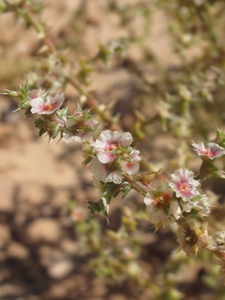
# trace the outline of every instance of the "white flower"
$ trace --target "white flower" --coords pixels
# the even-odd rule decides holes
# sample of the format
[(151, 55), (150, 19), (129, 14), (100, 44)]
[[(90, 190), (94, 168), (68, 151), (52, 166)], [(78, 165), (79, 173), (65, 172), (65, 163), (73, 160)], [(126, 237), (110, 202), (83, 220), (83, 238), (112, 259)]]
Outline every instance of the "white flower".
[(74, 140), (78, 142), (83, 143), (81, 142), (93, 141), (92, 132), (96, 130), (97, 127), (99, 122), (92, 118), (86, 120), (81, 118), (83, 118), (84, 114), (80, 111), (75, 111), (74, 115), (76, 116), (76, 119), (72, 118), (69, 118), (66, 125), (66, 128), (63, 133), (63, 138), (66, 143), (68, 143)]
[(91, 164), (91, 168), (92, 172), (96, 178), (100, 181), (105, 182), (115, 182), (113, 183), (118, 184), (122, 183), (123, 178), (122, 173), (115, 168), (111, 165), (107, 164), (102, 164), (95, 158), (93, 158)]
[(200, 142), (202, 143), (192, 143), (192, 145), (194, 149), (197, 153), (199, 156), (203, 156), (207, 157), (212, 160), (225, 154), (225, 149), (217, 144), (218, 143), (206, 143)]
[(181, 197), (183, 201), (187, 201), (193, 197), (199, 194), (198, 190), (195, 188), (201, 184), (198, 181), (193, 178), (194, 173), (193, 172), (188, 170), (188, 169), (183, 168), (176, 171), (171, 175), (172, 179), (169, 183), (169, 185), (175, 192), (177, 197)]
[(106, 164), (111, 162), (116, 159), (116, 157), (120, 155), (123, 151), (123, 148), (131, 144), (133, 140), (132, 136), (129, 132), (123, 133), (116, 131), (106, 130), (101, 133), (99, 137), (94, 144), (94, 149), (97, 155), (98, 159), (101, 163)]
[(205, 195), (198, 195), (185, 202), (181, 201), (180, 203), (182, 207), (183, 211), (190, 213), (193, 208), (197, 212), (199, 216), (204, 217), (209, 215), (210, 211), (208, 197)]
[(219, 231), (214, 235), (209, 238), (209, 243), (207, 248), (212, 251), (222, 252), (225, 253), (225, 231), (223, 230), (224, 231)]
[(29, 100), (31, 107), (31, 111), (34, 115), (34, 113), (46, 115), (44, 114), (51, 114), (57, 110), (61, 107), (64, 101), (64, 94), (56, 95), (55, 97), (51, 97), (50, 95), (43, 94), (43, 91), (42, 91), (38, 93), (36, 99), (33, 94), (30, 98), (29, 96)]
[(155, 226), (157, 230), (160, 226), (166, 226), (169, 222), (170, 221), (175, 219), (176, 220), (180, 218), (181, 214), (181, 209), (178, 202), (178, 201), (172, 199), (172, 192), (167, 184), (164, 184), (157, 188), (158, 189), (153, 189), (148, 193), (144, 199), (144, 203), (146, 204), (148, 213), (149, 213), (150, 218), (150, 220)]
[(122, 158), (120, 164), (121, 164), (122, 172), (130, 175), (137, 172), (138, 171), (140, 166), (139, 161), (141, 161), (141, 157), (139, 156), (140, 152), (139, 150), (135, 150), (131, 147), (129, 147), (127, 155), (127, 158), (125, 157)]

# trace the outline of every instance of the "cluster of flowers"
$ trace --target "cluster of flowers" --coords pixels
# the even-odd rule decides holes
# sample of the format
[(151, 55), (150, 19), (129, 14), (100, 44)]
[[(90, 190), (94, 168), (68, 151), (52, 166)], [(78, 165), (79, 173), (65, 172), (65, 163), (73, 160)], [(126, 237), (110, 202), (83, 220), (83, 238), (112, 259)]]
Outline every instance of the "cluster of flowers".
[(130, 146), (133, 141), (132, 135), (129, 132), (123, 133), (116, 131), (105, 130), (101, 132), (100, 136), (95, 140), (94, 136), (99, 122), (93, 119), (89, 111), (85, 111), (78, 107), (71, 116), (67, 116), (68, 108), (61, 108), (65, 99), (63, 94), (60, 94), (53, 97), (41, 89), (37, 90), (29, 91), (24, 88), (22, 91), (21, 104), (19, 109), (26, 109), (33, 114), (38, 114), (39, 118), (35, 121), (36, 127), (40, 128), (40, 135), (47, 133), (52, 140), (60, 133), (65, 142), (71, 142), (73, 139), (79, 142), (82, 142), (84, 151), (87, 158), (85, 163), (92, 161), (92, 170), (94, 175), (99, 181), (106, 182), (114, 182), (116, 185), (122, 183), (124, 174), (130, 175), (137, 172), (139, 168), (139, 163), (141, 159), (139, 155), (140, 151), (136, 150)]
[[(194, 173), (188, 169), (182, 168), (172, 173), (169, 183), (164, 183), (160, 186), (156, 188), (152, 188), (150, 192), (146, 196), (144, 200), (150, 215), (152, 224), (155, 224), (156, 228), (167, 225), (169, 221), (179, 220), (187, 212), (189, 216), (198, 217), (206, 217), (210, 212), (208, 196), (201, 194), (199, 180), (194, 179)], [(216, 143), (193, 143), (192, 146), (199, 156), (204, 160), (213, 160), (225, 154), (225, 149)], [(174, 195), (175, 192), (176, 198)]]
[(194, 176), (193, 171), (183, 168), (176, 171), (172, 174), (171, 179), (168, 183), (164, 183), (160, 186), (156, 188), (152, 188), (149, 192), (144, 199), (144, 201), (147, 206), (148, 211), (150, 215), (151, 222), (155, 224), (156, 228), (167, 225), (169, 221), (174, 221), (179, 219), (183, 216), (185, 212), (189, 214), (196, 215), (196, 214), (200, 217), (207, 216), (210, 212), (209, 206), (209, 202), (207, 196), (201, 194), (199, 189), (200, 183), (192, 177)]
[[(71, 142), (73, 139), (79, 142), (82, 142), (85, 159), (84, 164), (91, 162), (91, 167), (94, 177), (94, 181), (100, 183), (100, 185), (96, 184), (100, 191), (104, 206), (108, 205), (107, 200), (112, 198), (105, 193), (111, 193), (115, 186), (120, 186), (134, 188), (142, 194), (150, 216), (150, 220), (154, 225), (156, 229), (171, 222), (176, 222), (179, 226), (177, 236), (182, 249), (189, 255), (196, 253), (200, 245), (217, 254), (223, 261), (220, 274), (224, 282), (225, 280), (225, 233), (221, 232), (213, 237), (208, 237), (204, 230), (197, 229), (188, 219), (193, 217), (202, 218), (208, 216), (210, 212), (210, 205), (208, 197), (201, 192), (200, 187), (200, 178), (203, 179), (205, 175), (194, 177), (194, 173), (186, 168), (182, 168), (174, 172), (168, 182), (164, 182), (157, 187), (153, 187), (153, 181), (147, 182), (151, 176), (146, 171), (137, 176), (141, 161), (140, 152), (131, 146), (133, 139), (132, 135), (128, 132), (122, 133), (117, 131), (105, 130), (98, 135), (98, 122), (92, 116), (89, 111), (85, 111), (78, 107), (70, 117), (68, 114), (68, 108), (61, 108), (65, 99), (63, 94), (52, 97), (46, 92), (40, 89), (31, 91), (27, 88), (22, 88), (20, 94), (13, 94), (20, 98), (20, 105), (19, 110), (26, 109), (27, 113), (38, 114), (39, 118), (35, 120), (35, 124), (40, 130), (40, 135), (47, 133), (51, 139), (55, 138), (59, 133), (62, 139), (66, 142)], [(201, 158), (203, 162), (201, 169), (206, 168), (209, 172), (214, 167), (213, 163), (216, 158), (225, 155), (225, 149), (220, 145), (225, 143), (225, 138), (223, 134), (223, 143), (192, 143), (193, 148)], [(104, 186), (108, 188), (103, 193)], [(224, 241), (218, 243), (221, 239)]]
[(130, 146), (133, 140), (132, 136), (129, 132), (123, 133), (116, 131), (104, 130), (100, 135), (92, 144), (94, 148), (94, 152), (96, 156), (92, 162), (92, 170), (95, 177), (99, 180), (103, 182), (113, 182), (116, 184), (122, 183), (124, 177), (122, 176), (125, 174), (131, 175), (137, 172), (140, 166), (139, 161), (142, 159), (139, 155), (140, 151), (136, 150)]
[[(67, 116), (67, 108), (61, 108), (65, 99), (63, 94), (56, 95), (55, 97), (50, 96), (48, 92), (43, 91), (42, 89), (30, 91), (24, 88), (22, 91), (21, 104), (20, 109), (28, 109), (31, 113), (39, 115), (39, 119), (35, 123), (40, 130), (40, 134), (47, 132), (50, 138), (55, 138), (60, 133), (62, 138), (67, 142), (74, 140), (83, 143), (87, 163), (91, 161), (92, 167), (92, 171), (96, 179), (104, 183), (111, 182), (115, 184), (120, 184), (125, 181), (125, 175), (130, 175), (135, 174), (139, 170), (141, 158), (139, 151), (131, 147), (133, 140), (132, 135), (128, 132), (122, 133), (117, 131), (105, 130), (95, 139), (98, 122), (90, 115), (89, 111), (85, 111), (78, 107), (71, 116)], [(149, 192), (147, 192), (144, 201), (148, 208), (152, 223), (157, 227), (166, 225), (171, 220), (178, 220), (185, 213), (192, 214), (196, 214), (201, 217), (207, 216), (210, 211), (208, 197), (200, 193), (200, 182), (194, 178), (193, 172), (186, 169), (179, 169), (172, 174), (171, 179), (168, 183), (164, 183), (157, 188), (149, 187)], [(193, 143), (192, 145), (197, 154), (204, 159), (212, 160), (225, 154), (225, 149), (216, 143)]]
[(87, 140), (91, 137), (91, 133), (94, 132), (97, 127), (98, 123), (97, 121), (93, 119), (89, 112), (82, 110), (78, 105), (78, 107), (71, 116), (68, 116), (68, 108), (64, 108), (60, 109), (63, 104), (65, 99), (64, 94), (60, 94), (53, 97), (46, 92), (41, 89), (38, 90), (28, 91), (24, 88), (23, 91), (24, 96), (22, 99), (21, 105), (19, 109), (27, 109), (33, 114), (39, 114), (39, 119), (35, 120), (35, 124), (40, 130), (40, 135), (46, 132), (49, 136), (50, 140), (53, 139), (60, 133), (65, 142), (69, 142), (73, 139), (79, 142), (82, 142)]

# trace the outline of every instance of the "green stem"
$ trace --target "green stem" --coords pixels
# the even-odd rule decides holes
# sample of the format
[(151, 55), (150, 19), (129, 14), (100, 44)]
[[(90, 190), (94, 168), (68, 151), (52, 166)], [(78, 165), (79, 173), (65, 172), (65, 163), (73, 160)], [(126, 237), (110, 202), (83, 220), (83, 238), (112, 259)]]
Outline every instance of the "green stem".
[(133, 189), (143, 196), (147, 196), (146, 195), (149, 191), (143, 184), (138, 181), (137, 177), (134, 176), (136, 175), (124, 175), (124, 179), (130, 183), (132, 188)]
[(106, 113), (106, 112), (101, 110), (97, 102), (90, 93), (86, 92), (81, 86), (80, 88), (79, 84), (74, 80), (70, 78), (72, 77), (66, 76), (66, 81), (72, 85), (80, 94), (86, 96), (87, 100), (87, 103), (93, 110), (102, 120), (103, 121), (107, 123), (111, 129), (116, 130), (121, 130), (121, 129), (118, 124), (115, 123), (115, 121), (112, 116)]
[(65, 76), (66, 82), (71, 84), (81, 95), (87, 96), (87, 94), (80, 86), (77, 82), (70, 77), (69, 76)]
[(208, 173), (209, 167), (209, 163), (211, 162), (203, 161), (201, 166), (200, 169), (199, 174), (194, 178), (197, 180), (203, 181), (208, 174), (209, 172)]

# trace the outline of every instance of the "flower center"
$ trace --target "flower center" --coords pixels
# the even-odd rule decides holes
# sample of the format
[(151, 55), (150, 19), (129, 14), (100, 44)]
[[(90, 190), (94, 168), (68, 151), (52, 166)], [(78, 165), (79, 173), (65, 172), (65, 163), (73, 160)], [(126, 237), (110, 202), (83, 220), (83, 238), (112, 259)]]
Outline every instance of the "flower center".
[(111, 151), (119, 149), (118, 148), (118, 144), (117, 143), (113, 143), (108, 145), (107, 145), (105, 150), (107, 151)]
[(212, 152), (208, 150), (203, 150), (203, 153), (204, 155), (209, 157), (212, 156)]
[(49, 110), (49, 111), (55, 108), (56, 107), (56, 103), (50, 104), (49, 102), (48, 104), (44, 104), (43, 106), (43, 110), (46, 110), (44, 111)]
[(181, 187), (179, 187), (182, 192), (188, 192), (189, 190), (189, 186), (185, 183), (181, 183), (180, 186)]
[(154, 198), (154, 200), (153, 205), (160, 209), (164, 209), (169, 206), (168, 205), (170, 202), (170, 197), (169, 193), (162, 193), (160, 194)]

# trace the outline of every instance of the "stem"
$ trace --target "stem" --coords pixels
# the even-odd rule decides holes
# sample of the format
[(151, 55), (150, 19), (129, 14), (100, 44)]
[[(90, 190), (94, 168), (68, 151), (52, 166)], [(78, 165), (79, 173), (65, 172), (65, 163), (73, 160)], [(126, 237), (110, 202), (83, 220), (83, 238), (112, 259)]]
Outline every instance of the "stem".
[(203, 160), (201, 167), (200, 166), (200, 170), (199, 174), (195, 177), (196, 180), (200, 180), (203, 181), (204, 179), (208, 174), (208, 162), (204, 161)]
[(124, 179), (130, 183), (132, 188), (136, 191), (143, 196), (147, 196), (146, 195), (149, 191), (144, 185), (139, 182), (141, 181), (137, 181), (137, 177), (134, 175), (124, 175)]
[(29, 10), (24, 9), (23, 13), (23, 17), (24, 16), (26, 21), (28, 21), (26, 22), (32, 25), (32, 26), (36, 31), (37, 32), (40, 39), (44, 39), (46, 36), (46, 34), (44, 30), (43, 26), (41, 26), (41, 24), (36, 20), (34, 18), (30, 12), (27, 11)]
[(99, 108), (97, 101), (93, 98), (91, 94), (87, 92), (81, 87), (80, 87), (78, 83), (69, 76), (66, 76), (66, 81), (72, 85), (80, 94), (86, 96), (87, 100), (87, 103), (102, 120), (103, 121), (107, 123), (108, 123), (109, 127), (114, 130), (121, 130), (121, 129), (118, 124), (115, 123), (115, 121), (111, 115), (107, 114)]
[[(43, 43), (47, 46), (49, 53), (54, 53), (58, 49), (56, 49), (52, 40), (48, 35), (42, 23), (38, 20), (34, 18), (34, 17), (27, 6), (25, 2), (21, 2), (19, 6), (17, 5), (11, 5), (7, 3), (8, 7), (7, 6), (8, 11), (10, 11), (19, 12), (23, 17), (25, 21), (35, 29), (38, 34), (39, 39), (43, 41)], [(94, 100), (90, 93), (88, 93), (73, 79), (68, 75), (65, 75), (65, 78), (66, 82), (71, 84), (81, 95), (85, 95), (87, 98), (87, 103), (102, 120), (102, 121), (106, 122), (111, 129), (116, 130), (122, 130), (119, 126), (110, 114), (108, 114), (100, 109), (99, 109), (97, 101)]]
[(54, 113), (48, 117), (50, 121), (52, 121), (56, 123), (61, 126), (62, 126), (62, 130), (60, 131), (63, 131), (63, 127), (65, 127), (66, 123), (56, 112)]
[(48, 36), (44, 27), (39, 21), (35, 19), (31, 13), (29, 11), (26, 5), (23, 5), (23, 15), (27, 23), (31, 24), (38, 34), (39, 39), (43, 41), (46, 46), (47, 46), (50, 53), (54, 53), (55, 52), (55, 48), (53, 43), (50, 37)]
[(87, 95), (87, 93), (80, 87), (78, 83), (74, 81), (71, 77), (67, 76), (65, 76), (65, 78), (67, 82), (68, 83), (69, 83), (82, 95), (88, 96)]

